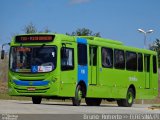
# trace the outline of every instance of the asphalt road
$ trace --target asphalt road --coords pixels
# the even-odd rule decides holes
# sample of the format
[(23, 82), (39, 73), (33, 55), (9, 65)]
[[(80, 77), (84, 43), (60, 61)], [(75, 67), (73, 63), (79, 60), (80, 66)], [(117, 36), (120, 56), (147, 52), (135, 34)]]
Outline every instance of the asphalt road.
[[(160, 114), (160, 110), (156, 109), (153, 110), (148, 108), (152, 106), (153, 105), (143, 104), (145, 105), (139, 104), (134, 104), (133, 107), (118, 107), (117, 104), (103, 104), (100, 106), (86, 106), (86, 104), (82, 104), (81, 106), (72, 106), (72, 103), (70, 102), (54, 102), (42, 101), (42, 103), (37, 105), (32, 103), (31, 101), (26, 101), (8, 100), (0, 100), (0, 115), (2, 115), (2, 117), (0, 117), (0, 119), (5, 120), (1, 118), (8, 115), (5, 114), (15, 114), (13, 115), (22, 114), (39, 114), (38, 117), (39, 117), (38, 120), (43, 120), (44, 115), (46, 120), (53, 119), (53, 116), (50, 116), (44, 114), (50, 114), (54, 115), (58, 114), (58, 119), (55, 115), (54, 118), (55, 118), (58, 120), (59, 117), (64, 117), (65, 120), (71, 120), (74, 115), (79, 114), (81, 114), (81, 116), (78, 116), (82, 119), (78, 119), (76, 120), (88, 119), (88, 116), (85, 115), (87, 115), (93, 114), (91, 115), (104, 114), (153, 114)], [(69, 118), (62, 114), (72, 114), (72, 116), (68, 116)], [(28, 116), (22, 116), (26, 118), (26, 120), (28, 119)], [(46, 115), (47, 117), (47, 119), (46, 119)], [(34, 120), (36, 120), (35, 117)], [(20, 119), (15, 119), (18, 120)]]

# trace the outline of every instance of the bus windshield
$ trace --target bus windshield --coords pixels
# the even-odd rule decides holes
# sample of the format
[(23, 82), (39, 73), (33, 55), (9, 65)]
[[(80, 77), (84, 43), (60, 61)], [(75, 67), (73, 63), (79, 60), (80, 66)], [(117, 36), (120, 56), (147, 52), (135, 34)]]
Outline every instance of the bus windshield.
[(10, 61), (9, 68), (14, 72), (30, 72), (34, 73), (45, 72), (49, 72), (55, 69), (56, 67), (56, 47), (54, 46), (45, 46), (41, 45), (43, 46), (26, 47), (11, 47), (10, 54)]

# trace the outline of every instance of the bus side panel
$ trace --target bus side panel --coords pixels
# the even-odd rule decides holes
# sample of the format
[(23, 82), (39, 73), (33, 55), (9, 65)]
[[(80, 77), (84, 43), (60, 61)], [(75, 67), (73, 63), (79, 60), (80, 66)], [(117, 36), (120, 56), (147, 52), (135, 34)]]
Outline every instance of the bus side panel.
[[(92, 85), (88, 86), (88, 92), (87, 97), (104, 98), (125, 98), (126, 96), (127, 91), (128, 87), (128, 83), (126, 78), (125, 71), (121, 70), (110, 69), (106, 68), (102, 68), (102, 70), (100, 70), (99, 75), (99, 80), (97, 85)], [(118, 76), (123, 76), (121, 77)]]
[(127, 91), (128, 87), (128, 82), (126, 72), (125, 70), (111, 69), (109, 73), (108, 71), (107, 81), (105, 83), (107, 86), (109, 80), (109, 85), (113, 86), (112, 87), (112, 98), (125, 98), (126, 96)]
[(111, 88), (109, 87), (104, 86), (106, 85), (89, 85), (88, 88), (87, 93), (87, 97), (98, 98), (111, 98), (108, 96), (111, 96)]

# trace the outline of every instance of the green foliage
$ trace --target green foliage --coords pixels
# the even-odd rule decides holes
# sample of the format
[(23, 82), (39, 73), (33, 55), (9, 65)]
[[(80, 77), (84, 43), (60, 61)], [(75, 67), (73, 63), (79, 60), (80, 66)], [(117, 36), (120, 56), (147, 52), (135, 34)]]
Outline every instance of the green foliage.
[(156, 51), (158, 54), (158, 64), (160, 69), (160, 39), (156, 39), (156, 42), (155, 40), (151, 46), (150, 44), (150, 50)]
[(49, 33), (51, 31), (47, 28), (42, 32), (47, 33)]
[(47, 33), (51, 32), (48, 28), (47, 26), (43, 31), (39, 31), (38, 33)]
[(25, 33), (26, 34), (39, 33), (49, 33), (51, 31), (47, 28), (46, 28), (42, 31), (38, 31), (36, 27), (33, 23), (29, 23), (31, 24), (26, 25), (23, 30)]
[(99, 32), (95, 33), (92, 33), (94, 32), (89, 29), (85, 28), (78, 28), (74, 33), (73, 31), (70, 35), (70, 33), (66, 33), (67, 35), (76, 36), (93, 36), (100, 37), (100, 33)]
[(27, 34), (36, 33), (37, 31), (36, 27), (34, 26), (36, 25), (34, 25), (31, 23), (25, 26), (23, 31)]
[[(93, 33), (93, 31), (89, 29), (85, 28), (78, 28), (78, 29), (70, 34), (71, 33), (66, 33), (67, 35), (74, 36), (92, 36), (101, 37), (99, 32), (95, 33)], [(29, 23), (31, 24), (26, 25), (23, 30), (26, 34), (39, 33), (48, 33), (51, 31), (47, 28), (46, 28), (42, 31), (38, 31), (34, 24), (33, 23)]]

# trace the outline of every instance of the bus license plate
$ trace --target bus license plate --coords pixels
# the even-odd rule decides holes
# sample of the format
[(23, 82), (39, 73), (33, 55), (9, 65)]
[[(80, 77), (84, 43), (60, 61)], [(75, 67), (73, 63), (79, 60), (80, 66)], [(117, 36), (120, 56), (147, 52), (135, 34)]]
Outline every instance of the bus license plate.
[(32, 87), (26, 89), (29, 91), (35, 91), (36, 89)]

